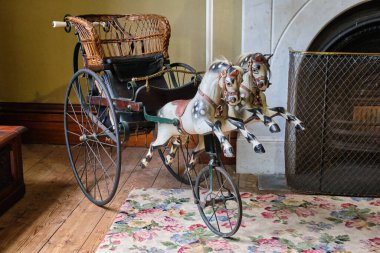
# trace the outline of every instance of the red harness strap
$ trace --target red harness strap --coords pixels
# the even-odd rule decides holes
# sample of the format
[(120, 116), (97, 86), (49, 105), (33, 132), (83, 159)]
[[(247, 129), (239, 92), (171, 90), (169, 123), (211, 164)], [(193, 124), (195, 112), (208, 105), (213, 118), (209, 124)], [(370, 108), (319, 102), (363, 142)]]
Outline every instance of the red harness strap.
[(201, 89), (198, 89), (198, 92), (202, 97), (203, 98), (210, 104), (214, 107), (215, 111), (215, 117), (217, 118), (221, 116), (223, 112), (223, 105), (221, 104), (217, 105), (212, 99), (205, 94), (203, 92)]
[(218, 105), (209, 97), (205, 94), (203, 92), (201, 89), (198, 89), (198, 93), (210, 104), (215, 108), (213, 109), (216, 109)]

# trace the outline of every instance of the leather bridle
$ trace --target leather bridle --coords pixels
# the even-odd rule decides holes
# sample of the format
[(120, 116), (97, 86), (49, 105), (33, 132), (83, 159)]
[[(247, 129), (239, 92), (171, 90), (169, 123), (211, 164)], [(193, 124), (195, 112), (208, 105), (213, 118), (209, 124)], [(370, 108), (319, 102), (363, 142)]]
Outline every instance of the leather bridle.
[[(216, 103), (199, 88), (198, 91), (199, 95), (201, 95), (203, 99), (213, 106), (216, 112), (214, 117), (219, 117), (222, 115), (223, 111), (223, 105), (228, 104), (230, 104), (230, 97), (233, 96), (233, 97), (237, 97), (238, 101), (240, 101), (240, 93), (237, 89), (237, 91), (229, 91), (228, 92), (226, 78), (227, 80), (228, 71), (234, 66), (230, 66), (229, 68), (224, 70), (219, 74), (218, 81), (218, 86), (221, 80), (223, 84), (222, 89), (223, 96), (219, 104)], [(239, 70), (234, 69), (230, 75), (235, 76), (233, 75), (238, 75), (234, 72)]]
[[(259, 89), (263, 86), (259, 87), (259, 83), (264, 80), (264, 82), (268, 82), (268, 88), (270, 84), (268, 78), (266, 77), (260, 77), (256, 78), (253, 74), (252, 70), (252, 66), (257, 63), (267, 65), (264, 61), (257, 61), (254, 59), (254, 55), (252, 55), (248, 61), (248, 71), (249, 75), (252, 79), (254, 83), (255, 86)], [(269, 68), (269, 66), (266, 67)]]

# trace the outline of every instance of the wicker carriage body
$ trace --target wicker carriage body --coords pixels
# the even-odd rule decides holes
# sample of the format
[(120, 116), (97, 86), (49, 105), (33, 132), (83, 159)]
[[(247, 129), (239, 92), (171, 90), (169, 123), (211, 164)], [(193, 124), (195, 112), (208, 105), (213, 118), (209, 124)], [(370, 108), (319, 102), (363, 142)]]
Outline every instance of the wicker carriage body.
[[(119, 122), (127, 123), (128, 135), (133, 134), (147, 133), (154, 129), (156, 123), (145, 120), (144, 110), (151, 115), (156, 115), (158, 109), (171, 101), (181, 99), (190, 99), (196, 94), (200, 77), (195, 70), (186, 64), (180, 63), (170, 64), (168, 50), (171, 31), (169, 21), (163, 16), (152, 14), (127, 14), (123, 15), (109, 14), (102, 15), (96, 14), (88, 14), (77, 16), (65, 16), (65, 21), (70, 23), (73, 28), (78, 39), (74, 52), (74, 72), (78, 72), (78, 56), (82, 55), (84, 68), (94, 71), (105, 82), (105, 86), (114, 105)], [(105, 106), (108, 102), (105, 98), (92, 94), (91, 100)], [(183, 66), (187, 66), (182, 80), (172, 81), (180, 77), (179, 70), (174, 66)]]
[(169, 58), (168, 51), (170, 35), (171, 31), (169, 22), (165, 17), (153, 14), (129, 14), (127, 15), (93, 15), (71, 16), (66, 17), (66, 21), (71, 22), (74, 26), (75, 31), (82, 46), (82, 53), (85, 67), (95, 71), (104, 70), (107, 59), (123, 58), (145, 56), (153, 55), (161, 53), (166, 61)]

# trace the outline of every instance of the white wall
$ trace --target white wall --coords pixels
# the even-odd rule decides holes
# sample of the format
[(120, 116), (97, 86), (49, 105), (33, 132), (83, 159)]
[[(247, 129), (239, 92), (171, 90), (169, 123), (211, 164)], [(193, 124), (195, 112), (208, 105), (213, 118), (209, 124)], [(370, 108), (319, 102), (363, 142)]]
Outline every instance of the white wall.
[[(366, 2), (366, 0), (243, 0), (242, 9), (242, 52), (252, 52), (273, 53), (274, 55), (271, 60), (271, 67), (272, 75), (271, 79), (272, 85), (266, 92), (267, 97), (267, 101), (270, 106), (280, 106), (287, 107), (288, 81), (289, 47), (295, 50), (305, 51), (316, 36), (334, 17), (359, 4)], [(260, 123), (254, 124), (249, 124), (248, 128), (257, 136), (264, 146), (266, 150), (266, 154), (256, 154), (249, 143), (240, 135), (237, 142), (237, 172), (242, 173), (265, 174), (285, 174), (284, 142), (285, 136), (285, 121), (277, 117), (275, 119), (279, 124), (282, 131), (279, 133), (271, 134), (268, 129)]]

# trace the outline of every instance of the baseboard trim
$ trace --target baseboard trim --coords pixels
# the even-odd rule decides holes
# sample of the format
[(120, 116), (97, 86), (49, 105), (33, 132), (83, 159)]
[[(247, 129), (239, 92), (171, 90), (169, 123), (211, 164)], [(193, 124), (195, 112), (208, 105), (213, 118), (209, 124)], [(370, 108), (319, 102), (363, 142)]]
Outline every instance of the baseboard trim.
[[(22, 136), (22, 143), (29, 144), (50, 144), (65, 145), (64, 128), (63, 124), (64, 118), (64, 105), (55, 103), (24, 103), (0, 102), (0, 125), (17, 125), (24, 126), (28, 129)], [(148, 147), (153, 138), (152, 134), (146, 135), (131, 136), (126, 146), (141, 147)], [(236, 133), (232, 133), (230, 140), (236, 152)], [(235, 164), (236, 160), (235, 158), (226, 158), (222, 160), (226, 164)]]
[(22, 136), (22, 142), (25, 143), (58, 144), (64, 144), (63, 117), (63, 104), (41, 103), (24, 103), (0, 102), (0, 125), (17, 125), (24, 126), (28, 129)]
[[(24, 126), (28, 129), (22, 136), (22, 142), (26, 144), (50, 144), (65, 145), (64, 128), (63, 124), (64, 118), (64, 104), (48, 103), (22, 103), (0, 102), (0, 125), (17, 125)], [(131, 136), (126, 146), (143, 147), (148, 147), (148, 146), (152, 140), (152, 134), (147, 135)]]

